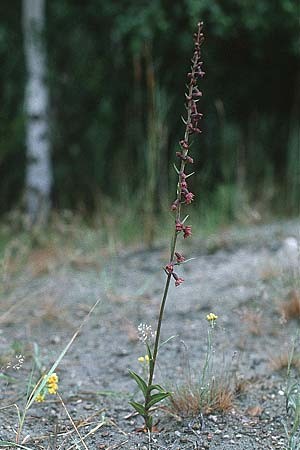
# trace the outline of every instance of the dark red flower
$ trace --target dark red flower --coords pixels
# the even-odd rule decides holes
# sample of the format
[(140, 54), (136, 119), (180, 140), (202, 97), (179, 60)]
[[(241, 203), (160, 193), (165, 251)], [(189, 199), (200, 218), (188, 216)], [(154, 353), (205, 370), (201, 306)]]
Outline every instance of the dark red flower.
[(181, 263), (185, 261), (185, 257), (179, 253), (177, 252), (175, 252), (176, 259), (177, 263)]
[(175, 286), (177, 287), (184, 282), (184, 279), (179, 277), (175, 282)]
[(183, 140), (182, 139), (179, 143), (183, 149), (188, 149), (189, 147), (189, 145), (187, 141)]
[(177, 220), (175, 225), (177, 233), (178, 232), (179, 232), (183, 230), (184, 229), (184, 225), (178, 220)]
[(200, 91), (196, 88), (194, 88), (193, 91), (192, 95), (194, 99), (195, 97), (196, 99), (202, 97), (202, 92)]
[(203, 133), (202, 132), (202, 130), (196, 127), (192, 130), (196, 133), (199, 134)]
[(185, 181), (181, 181), (181, 187), (182, 189), (186, 189), (187, 187), (187, 182)]
[(172, 272), (172, 274), (175, 280), (175, 285), (176, 287), (183, 283), (184, 281), (184, 279), (180, 277), (174, 272)]
[(174, 211), (177, 209), (179, 202), (179, 200), (177, 199), (172, 203), (171, 208), (171, 210)]
[(170, 264), (167, 264), (165, 268), (166, 272), (168, 272), (170, 274), (172, 273), (174, 268), (173, 263), (168, 263)]
[(183, 230), (184, 232), (184, 238), (186, 238), (192, 235), (192, 226), (185, 226)]
[(191, 192), (189, 192), (185, 194), (185, 200), (186, 204), (190, 204), (192, 202), (194, 198), (194, 194)]

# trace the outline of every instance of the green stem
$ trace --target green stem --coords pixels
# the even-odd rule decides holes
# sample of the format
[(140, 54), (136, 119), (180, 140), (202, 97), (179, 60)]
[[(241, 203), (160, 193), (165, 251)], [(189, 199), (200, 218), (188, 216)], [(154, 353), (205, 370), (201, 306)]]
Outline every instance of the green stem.
[(206, 374), (210, 359), (211, 353), (211, 331), (209, 327), (207, 337), (207, 348), (205, 362), (202, 372), (202, 375), (200, 388), (203, 389), (205, 380)]
[[(153, 380), (159, 345), (161, 328), (163, 317), (164, 311), (169, 289), (172, 274), (170, 272), (167, 276), (166, 282), (160, 308), (157, 327), (155, 340), (153, 354), (152, 364), (149, 365), (148, 391), (145, 397), (145, 407), (146, 411), (145, 422), (148, 429), (149, 429), (149, 417), (147, 407), (147, 405), (150, 399), (150, 393), (149, 388), (152, 384)], [(173, 259), (175, 252), (177, 237), (176, 230), (174, 236), (172, 243), (171, 254), (171, 260)]]

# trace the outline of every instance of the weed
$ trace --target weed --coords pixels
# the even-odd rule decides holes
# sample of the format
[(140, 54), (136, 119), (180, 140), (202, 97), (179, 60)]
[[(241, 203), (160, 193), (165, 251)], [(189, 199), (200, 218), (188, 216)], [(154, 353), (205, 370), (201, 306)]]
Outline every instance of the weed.
[(288, 368), (288, 366), (299, 369), (300, 367), (300, 356), (294, 352), (292, 358), (290, 356), (290, 351), (286, 349), (285, 349), (275, 356), (270, 356), (270, 367), (275, 371), (280, 371)]
[(279, 310), (284, 321), (295, 319), (299, 320), (300, 318), (300, 291), (296, 289), (293, 289), (288, 292), (286, 299), (279, 305)]
[(209, 322), (207, 333), (207, 343), (205, 361), (197, 382), (192, 378), (190, 372), (185, 383), (174, 388), (169, 400), (169, 408), (171, 412), (181, 416), (190, 416), (194, 417), (202, 413), (206, 414), (216, 412), (226, 413), (233, 408), (235, 399), (237, 395), (244, 391), (245, 387), (245, 382), (240, 381), (237, 377), (233, 377), (231, 372), (226, 370), (220, 375), (214, 375), (212, 369), (213, 345), (213, 335), (217, 316), (211, 313), (206, 317)]
[(222, 413), (227, 412), (233, 408), (236, 395), (232, 383), (229, 379), (224, 379), (224, 377), (212, 377), (210, 385), (205, 395), (199, 390), (199, 384), (197, 383), (186, 384), (175, 389), (170, 398), (170, 410), (181, 416), (197, 416), (201, 412), (207, 414), (216, 412), (220, 412)]

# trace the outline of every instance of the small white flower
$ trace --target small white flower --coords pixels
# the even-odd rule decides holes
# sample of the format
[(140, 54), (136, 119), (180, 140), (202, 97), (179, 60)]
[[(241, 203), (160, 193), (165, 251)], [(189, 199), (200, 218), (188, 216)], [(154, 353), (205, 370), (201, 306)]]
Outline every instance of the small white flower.
[(138, 336), (140, 341), (145, 342), (145, 341), (153, 339), (155, 336), (155, 332), (152, 331), (152, 326), (144, 323), (140, 323), (138, 326)]

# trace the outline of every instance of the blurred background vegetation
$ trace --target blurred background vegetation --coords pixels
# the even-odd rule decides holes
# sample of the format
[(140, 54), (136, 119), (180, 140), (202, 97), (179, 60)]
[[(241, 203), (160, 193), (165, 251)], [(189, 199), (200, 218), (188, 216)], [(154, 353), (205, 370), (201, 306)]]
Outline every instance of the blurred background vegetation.
[[(206, 41), (203, 50), (205, 77), (200, 86), (204, 94), (199, 108), (204, 114), (203, 133), (194, 143), (191, 153), (195, 160), (194, 168), (197, 173), (192, 182), (196, 195), (195, 206), (200, 217), (210, 216), (212, 222), (223, 223), (233, 220), (258, 220), (265, 214), (298, 215), (300, 192), (300, 157), (299, 128), (300, 106), (300, 2), (296, 0), (172, 0), (121, 0), (117, 1), (97, 0), (82, 1), (52, 0), (46, 3), (45, 31), (50, 99), (49, 121), (51, 129), (53, 175), (52, 206), (55, 211), (68, 210), (78, 212), (86, 217), (104, 217), (109, 228), (109, 215), (141, 212), (148, 222), (167, 209), (175, 191), (175, 172), (171, 165), (183, 131), (184, 97), (185, 81), (192, 49), (192, 34), (199, 19), (204, 20)], [(23, 207), (25, 169), (26, 165), (24, 103), (26, 75), (21, 17), (21, 0), (2, 0), (0, 7), (0, 119), (0, 165), (1, 215)], [(148, 224), (148, 239), (151, 240), (152, 226)]]

